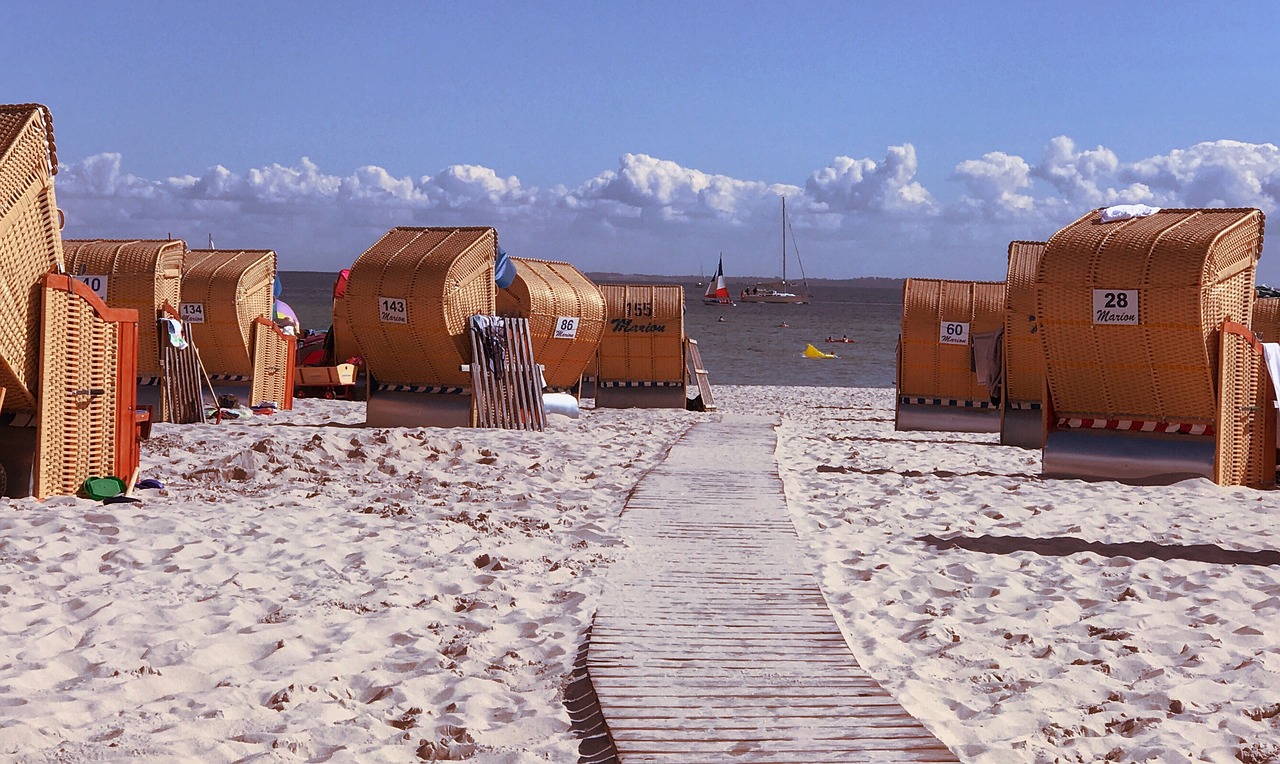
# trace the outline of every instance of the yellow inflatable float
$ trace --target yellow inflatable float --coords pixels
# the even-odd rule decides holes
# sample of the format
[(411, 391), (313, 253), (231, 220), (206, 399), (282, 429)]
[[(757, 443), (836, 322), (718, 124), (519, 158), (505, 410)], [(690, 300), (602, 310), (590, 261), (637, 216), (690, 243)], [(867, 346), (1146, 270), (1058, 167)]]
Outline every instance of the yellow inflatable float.
[(808, 344), (803, 352), (803, 355), (808, 358), (837, 358), (838, 356), (832, 353), (826, 353), (817, 348), (812, 343)]

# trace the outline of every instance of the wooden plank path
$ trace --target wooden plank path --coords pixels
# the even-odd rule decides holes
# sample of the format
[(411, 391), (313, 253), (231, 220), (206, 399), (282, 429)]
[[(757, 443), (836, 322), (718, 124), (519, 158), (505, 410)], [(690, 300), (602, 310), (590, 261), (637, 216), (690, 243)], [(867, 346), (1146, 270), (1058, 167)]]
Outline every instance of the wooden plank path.
[(721, 422), (694, 425), (660, 465), (641, 480), (622, 513), (622, 535), (629, 547), (611, 570), (587, 652), (586, 667), (622, 764), (726, 762), (840, 762), (957, 761), (956, 757), (867, 674), (853, 658), (810, 570), (789, 516), (775, 458), (776, 434), (769, 420), (725, 415)]

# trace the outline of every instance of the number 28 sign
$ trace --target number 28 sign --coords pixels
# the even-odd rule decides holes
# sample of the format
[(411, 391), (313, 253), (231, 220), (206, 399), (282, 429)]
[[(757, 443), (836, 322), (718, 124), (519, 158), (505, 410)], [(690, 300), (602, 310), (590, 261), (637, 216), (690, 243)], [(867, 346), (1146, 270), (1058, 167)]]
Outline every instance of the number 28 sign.
[(1093, 324), (1120, 325), (1139, 325), (1138, 298), (1138, 290), (1094, 289), (1092, 293), (1093, 309)]

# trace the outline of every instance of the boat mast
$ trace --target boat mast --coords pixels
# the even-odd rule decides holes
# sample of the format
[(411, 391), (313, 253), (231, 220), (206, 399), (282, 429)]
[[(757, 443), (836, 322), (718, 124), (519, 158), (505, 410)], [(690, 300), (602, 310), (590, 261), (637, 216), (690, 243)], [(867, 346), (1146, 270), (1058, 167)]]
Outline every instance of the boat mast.
[(786, 224), (785, 195), (782, 198), (782, 285), (786, 285)]

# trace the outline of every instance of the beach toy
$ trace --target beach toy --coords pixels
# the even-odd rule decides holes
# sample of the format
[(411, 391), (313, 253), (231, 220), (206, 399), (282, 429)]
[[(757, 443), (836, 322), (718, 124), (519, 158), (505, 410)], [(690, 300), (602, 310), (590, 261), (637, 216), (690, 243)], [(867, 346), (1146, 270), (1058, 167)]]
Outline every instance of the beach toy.
[(120, 478), (112, 476), (106, 477), (91, 476), (84, 481), (81, 490), (85, 497), (96, 500), (103, 500), (123, 493), (127, 487), (125, 481)]
[(837, 358), (837, 354), (826, 353), (817, 348), (811, 343), (806, 346), (802, 355), (808, 358), (823, 359)]

